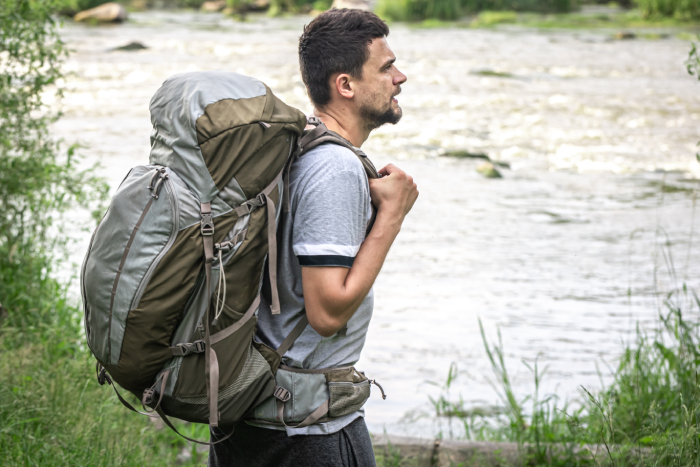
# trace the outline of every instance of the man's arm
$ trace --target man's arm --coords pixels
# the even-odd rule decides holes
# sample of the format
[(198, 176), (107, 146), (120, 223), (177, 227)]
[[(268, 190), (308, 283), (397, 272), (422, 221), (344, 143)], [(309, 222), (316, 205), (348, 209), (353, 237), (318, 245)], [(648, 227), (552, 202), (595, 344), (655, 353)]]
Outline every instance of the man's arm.
[(418, 196), (417, 188), (412, 178), (390, 163), (378, 172), (386, 177), (370, 181), (370, 195), (377, 209), (377, 215), (375, 223), (369, 234), (362, 244), (355, 258), (351, 268), (337, 267), (302, 267), (302, 284), (307, 317), (312, 328), (324, 337), (332, 336), (347, 323), (369, 292), (380, 271), (389, 250), (400, 229), (406, 214), (410, 211)]

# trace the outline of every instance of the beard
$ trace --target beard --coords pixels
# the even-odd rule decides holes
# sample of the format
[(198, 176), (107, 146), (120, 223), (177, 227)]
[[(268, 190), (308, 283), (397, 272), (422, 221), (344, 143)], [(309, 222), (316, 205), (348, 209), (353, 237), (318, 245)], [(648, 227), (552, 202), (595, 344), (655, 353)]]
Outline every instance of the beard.
[(360, 109), (360, 114), (364, 121), (365, 127), (369, 132), (386, 124), (395, 124), (399, 122), (402, 117), (402, 109), (397, 105), (397, 109), (394, 109), (390, 102), (388, 109), (378, 109), (369, 105), (363, 105)]

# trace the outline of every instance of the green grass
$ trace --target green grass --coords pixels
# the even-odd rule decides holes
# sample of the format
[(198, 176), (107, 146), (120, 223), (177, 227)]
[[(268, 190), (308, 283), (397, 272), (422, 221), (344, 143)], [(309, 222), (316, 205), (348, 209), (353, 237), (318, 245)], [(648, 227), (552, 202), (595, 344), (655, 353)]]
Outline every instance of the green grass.
[(487, 11), (496, 12), (505, 12), (510, 15), (514, 11), (549, 12), (558, 12), (562, 13), (572, 11), (575, 5), (571, 0), (379, 0), (375, 9), (376, 14), (385, 19), (396, 21), (448, 20), (456, 20), (466, 15)]
[[(525, 451), (529, 465), (571, 466), (576, 465), (656, 466), (690, 467), (700, 465), (700, 377), (697, 372), (700, 361), (700, 300), (695, 292), (683, 285), (662, 296), (656, 327), (650, 330), (636, 328), (636, 338), (625, 347), (609, 387), (599, 390), (582, 388), (582, 398), (563, 404), (555, 394), (541, 395), (540, 385), (545, 372), (535, 360), (534, 365), (523, 361), (533, 376), (531, 395), (520, 399), (515, 395), (504, 357), (505, 351), (499, 330), (496, 344), (490, 342), (479, 322), (486, 353), (494, 375), (493, 386), (501, 401), (498, 407), (479, 408), (467, 407), (462, 399), (450, 398), (450, 390), (458, 374), (455, 365), (451, 366), (439, 397), (430, 399), (440, 425), (439, 435), (444, 436), (444, 426), (461, 425), (466, 439), (488, 441), (510, 441), (529, 446)], [(579, 449), (585, 445), (599, 447), (599, 453), (594, 458), (589, 451)], [(675, 280), (670, 255), (666, 254), (669, 273)]]
[[(110, 387), (98, 385), (94, 372), (94, 360), (82, 347), (82, 342), (76, 329), (46, 329), (40, 334), (24, 334), (25, 344), (18, 347), (15, 339), (0, 338), (0, 466), (91, 466), (136, 465), (164, 466), (173, 465), (186, 443), (166, 428), (158, 428), (145, 417), (132, 413), (120, 404)], [(180, 425), (186, 432), (191, 433), (194, 427), (196, 437), (207, 439), (207, 426)], [(13, 329), (5, 328), (3, 335), (13, 334)], [(55, 310), (60, 313), (73, 311), (65, 308)]]
[(636, 3), (645, 18), (655, 18), (668, 17), (683, 20), (695, 20), (700, 19), (700, 0), (636, 0)]
[(650, 32), (643, 31), (656, 28), (674, 29), (677, 37), (682, 40), (692, 40), (700, 29), (700, 21), (695, 19), (683, 19), (659, 16), (645, 17), (639, 9), (629, 11), (594, 14), (572, 13), (546, 13), (503, 11), (482, 11), (476, 14), (464, 16), (457, 20), (451, 21), (436, 19), (428, 19), (410, 22), (411, 27), (423, 29), (457, 27), (455, 28), (490, 28), (508, 25), (527, 28), (546, 29), (599, 29), (620, 30), (631, 29), (637, 31), (636, 36), (641, 39), (652, 40), (664, 39), (670, 35), (656, 31)]
[(545, 28), (577, 29), (598, 28), (607, 28), (611, 29), (628, 28), (692, 28), (700, 25), (694, 18), (678, 18), (658, 16), (652, 17), (645, 16), (642, 11), (637, 9), (625, 12), (615, 13), (604, 13), (592, 15), (578, 13), (541, 15), (524, 13), (519, 15), (516, 24), (528, 27)]

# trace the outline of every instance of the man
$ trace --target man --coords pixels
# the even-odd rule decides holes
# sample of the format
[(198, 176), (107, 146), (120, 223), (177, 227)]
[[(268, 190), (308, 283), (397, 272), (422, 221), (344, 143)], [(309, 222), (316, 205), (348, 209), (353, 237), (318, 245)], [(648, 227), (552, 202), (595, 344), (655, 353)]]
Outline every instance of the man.
[[(279, 230), (278, 285), (282, 314), (273, 317), (264, 292), (258, 315), (259, 321), (258, 340), (276, 349), (306, 312), (309, 324), (282, 360), (289, 367), (308, 369), (331, 368), (354, 365), (360, 356), (373, 308), (372, 286), (406, 215), (416, 200), (418, 192), (412, 178), (391, 164), (380, 170), (382, 178), (369, 181), (358, 157), (350, 149), (328, 142), (311, 150), (292, 165), (290, 177), (290, 212), (282, 214)], [(331, 10), (320, 15), (305, 27), (299, 43), (300, 69), (316, 116), (329, 128), (359, 148), (373, 129), (388, 123), (395, 124), (401, 119), (402, 111), (396, 98), (407, 78), (394, 65), (395, 57), (387, 42), (388, 26), (372, 13), (356, 10)], [(373, 466), (375, 462), (369, 435), (361, 410), (347, 415), (303, 428), (278, 427), (252, 422), (238, 424), (231, 438), (211, 448), (209, 461), (211, 466)], [(372, 212), (371, 203), (377, 208), (376, 220), (369, 234), (365, 236)], [(212, 442), (228, 430), (212, 429)]]

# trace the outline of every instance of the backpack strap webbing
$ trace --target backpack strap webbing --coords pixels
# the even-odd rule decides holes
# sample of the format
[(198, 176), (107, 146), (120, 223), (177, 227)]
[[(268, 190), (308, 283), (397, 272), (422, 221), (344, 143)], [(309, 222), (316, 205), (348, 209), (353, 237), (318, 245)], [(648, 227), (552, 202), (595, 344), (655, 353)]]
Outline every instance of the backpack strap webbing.
[[(287, 163), (284, 184), (284, 191), (285, 193), (283, 206), (284, 212), (289, 212), (290, 208), (289, 180), (290, 176), (291, 166), (297, 159), (310, 150), (322, 144), (331, 143), (340, 145), (352, 151), (359, 159), (369, 179), (376, 179), (380, 177), (374, 165), (365, 153), (339, 134), (329, 129), (316, 117), (308, 117), (307, 123), (316, 127), (298, 139), (296, 150)], [(366, 229), (366, 235), (368, 235), (376, 219), (377, 210), (373, 203), (371, 205), (371, 216)]]
[[(291, 394), (287, 389), (277, 386), (275, 390), (274, 396), (276, 400), (277, 417), (285, 427), (294, 428), (301, 428), (306, 427), (315, 423), (326, 415), (329, 409), (329, 399), (325, 400), (318, 408), (297, 425), (293, 426), (286, 425), (284, 421), (284, 404), (291, 398)], [(296, 340), (302, 333), (309, 323), (306, 313), (302, 310), (304, 313), (290, 333), (276, 350), (277, 354), (281, 357), (289, 350)]]
[[(207, 300), (206, 310), (204, 315), (205, 333), (204, 339), (205, 351), (205, 376), (209, 409), (209, 426), (218, 427), (218, 397), (219, 367), (216, 353), (211, 346), (210, 337), (210, 300)], [(202, 203), (200, 211), (202, 219), (201, 226), (205, 264), (205, 289), (207, 296), (211, 289), (212, 264), (214, 256), (214, 246), (213, 242), (214, 226), (211, 207), (211, 203)]]
[(314, 148), (322, 144), (329, 142), (343, 146), (347, 148), (357, 155), (366, 171), (368, 178), (373, 179), (379, 178), (376, 168), (365, 153), (360, 149), (356, 147), (349, 141), (337, 133), (327, 128), (325, 124), (315, 117), (309, 117), (308, 123), (316, 126), (315, 128), (304, 135), (300, 138), (298, 143), (299, 149), (299, 157)]
[(164, 392), (164, 385), (168, 378), (169, 371), (164, 372), (162, 376), (162, 386), (160, 390), (160, 398), (154, 409), (154, 412), (142, 412), (133, 407), (128, 401), (124, 399), (117, 389), (115, 385), (103, 366), (97, 363), (98, 381), (102, 386), (105, 382), (112, 386), (120, 402), (128, 409), (139, 414), (153, 418), (160, 417), (168, 427), (181, 437), (195, 443), (210, 446), (220, 443), (231, 437), (233, 433), (233, 429), (230, 433), (223, 438), (214, 442), (205, 442), (196, 440), (183, 435), (177, 430), (162, 410), (160, 406), (160, 401)]
[(201, 445), (212, 446), (220, 443), (230, 438), (235, 431), (232, 426), (231, 432), (224, 437), (214, 442), (205, 442), (196, 440), (183, 435), (177, 430), (169, 419), (165, 414), (159, 406), (156, 410), (158, 414), (166, 425), (177, 434), (181, 437), (187, 440)]
[[(280, 181), (284, 171), (283, 169), (268, 186), (252, 200), (244, 203), (235, 210), (239, 216), (249, 214), (255, 209), (264, 205), (267, 209), (267, 219), (269, 275), (272, 293), (272, 302), (271, 306), (272, 314), (280, 314), (279, 295), (277, 285), (277, 254), (276, 231), (276, 211), (275, 204), (269, 196)], [(209, 409), (209, 425), (217, 428), (219, 419), (218, 402), (219, 368), (217, 355), (212, 346), (212, 337), (210, 333), (210, 306), (211, 300), (207, 300), (207, 304), (204, 319), (204, 328), (205, 376), (207, 387), (207, 394)], [(214, 245), (213, 241), (214, 225), (211, 207), (211, 203), (201, 203), (200, 212), (202, 218), (201, 227), (205, 264), (205, 290), (208, 295), (211, 289), (212, 267), (214, 256)], [(254, 307), (252, 313), (250, 308), (246, 314), (250, 317), (254, 311)]]
[(300, 423), (296, 425), (287, 425), (284, 421), (284, 404), (286, 403), (279, 398), (276, 398), (277, 417), (284, 426), (288, 428), (304, 428), (317, 422), (327, 414), (329, 409), (329, 399), (327, 399)]
[(289, 350), (296, 340), (301, 334), (309, 323), (308, 318), (305, 312), (304, 313), (298, 322), (289, 334), (277, 349), (276, 351), (279, 356), (283, 357), (285, 353)]
[[(260, 301), (260, 295), (257, 295), (247, 311), (245, 313), (240, 319), (230, 326), (210, 336), (210, 344), (213, 345), (230, 336), (241, 328), (254, 316), (255, 312), (258, 308)], [(191, 343), (180, 343), (170, 348), (172, 355), (178, 357), (183, 357), (192, 354), (204, 352), (204, 341), (196, 341)]]
[[(152, 417), (158, 417), (152, 412), (142, 412), (133, 407), (127, 400), (125, 400), (116, 387), (116, 386), (104, 367), (98, 362), (96, 364), (97, 379), (99, 384), (103, 385), (106, 383), (112, 387), (119, 400), (125, 407), (134, 412), (145, 416)], [(167, 374), (165, 374), (163, 380), (163, 386), (167, 378)], [(160, 398), (157, 404), (160, 404)]]

